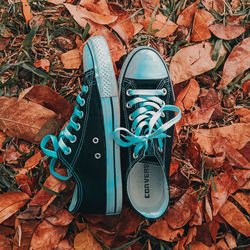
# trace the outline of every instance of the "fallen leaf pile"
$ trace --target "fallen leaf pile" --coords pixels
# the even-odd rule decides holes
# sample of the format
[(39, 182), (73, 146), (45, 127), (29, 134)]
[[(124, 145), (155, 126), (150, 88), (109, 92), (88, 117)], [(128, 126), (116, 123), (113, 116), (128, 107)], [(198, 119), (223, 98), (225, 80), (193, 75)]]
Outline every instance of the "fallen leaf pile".
[[(249, 59), (250, 45), (248, 16), (249, 8), (245, 1), (203, 0), (168, 1), (150, 0), (121, 1), (113, 2), (105, 0), (61, 0), (33, 1), (23, 0), (21, 1), (2, 1), (1, 8), (0, 25), (1, 29), (0, 40), (0, 249), (56, 249), (60, 250), (105, 249), (220, 249), (249, 248), (250, 226), (249, 222), (250, 158), (250, 122), (249, 99), (250, 88)], [(159, 51), (169, 68), (174, 88), (176, 99), (175, 104), (182, 110), (182, 119), (175, 127), (175, 131), (169, 181), (170, 189), (170, 205), (162, 217), (156, 220), (148, 220), (142, 217), (131, 208), (126, 198), (120, 215), (113, 216), (84, 214), (80, 213), (70, 214), (68, 208), (74, 186), (74, 180), (60, 181), (49, 173), (49, 161), (38, 146), (42, 138), (49, 133), (57, 135), (70, 118), (75, 104), (75, 99), (83, 84), (82, 71), (82, 51), (89, 38), (98, 35), (104, 36), (107, 40), (117, 77), (125, 57), (133, 48), (140, 46), (150, 46)], [(64, 176), (67, 170), (59, 163), (56, 171)]]

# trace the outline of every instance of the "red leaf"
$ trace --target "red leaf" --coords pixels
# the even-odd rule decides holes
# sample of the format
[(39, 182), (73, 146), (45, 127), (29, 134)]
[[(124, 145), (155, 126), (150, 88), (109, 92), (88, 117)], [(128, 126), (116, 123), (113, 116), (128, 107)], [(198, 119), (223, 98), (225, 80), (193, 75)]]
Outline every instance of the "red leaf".
[(48, 59), (43, 59), (36, 61), (34, 64), (34, 66), (38, 68), (40, 67), (46, 71), (47, 72), (49, 72), (49, 69), (50, 63)]
[(29, 4), (27, 0), (22, 0), (22, 2), (23, 12), (27, 25), (33, 16), (32, 12), (31, 14), (31, 9)]

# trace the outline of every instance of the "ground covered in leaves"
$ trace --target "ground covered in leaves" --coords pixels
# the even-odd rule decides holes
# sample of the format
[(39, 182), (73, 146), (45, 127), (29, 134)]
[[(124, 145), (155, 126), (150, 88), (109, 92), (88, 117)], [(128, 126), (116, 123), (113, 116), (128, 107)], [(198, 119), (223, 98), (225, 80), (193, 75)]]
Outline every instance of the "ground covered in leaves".
[[(250, 118), (249, 103), (250, 75), (248, 69), (250, 65), (249, 6), (245, 0), (164, 0), (128, 0), (117, 2), (109, 2), (105, 0), (50, 0), (46, 1), (30, 0), (0, 0), (0, 207), (0, 249), (127, 249), (244, 249), (250, 246), (249, 201)], [(122, 214), (115, 216), (76, 214), (72, 215), (67, 211), (68, 203), (72, 196), (73, 181), (61, 182), (49, 174), (48, 159), (42, 154), (39, 144), (44, 135), (49, 133), (57, 134), (71, 115), (76, 95), (81, 91), (82, 77), (82, 49), (88, 38), (96, 35), (103, 35), (108, 41), (117, 76), (127, 53), (139, 45), (149, 45), (158, 50), (169, 67), (175, 90), (176, 104), (183, 112), (182, 120), (176, 125), (170, 174), (170, 205), (166, 213), (158, 220), (148, 220), (135, 213), (125, 199)], [(57, 171), (66, 173), (62, 165)]]

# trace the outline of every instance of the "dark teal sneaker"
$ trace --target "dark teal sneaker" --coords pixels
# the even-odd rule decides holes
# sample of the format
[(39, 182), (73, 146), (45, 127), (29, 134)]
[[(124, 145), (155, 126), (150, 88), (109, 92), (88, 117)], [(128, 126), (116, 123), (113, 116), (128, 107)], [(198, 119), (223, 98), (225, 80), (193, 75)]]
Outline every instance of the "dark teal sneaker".
[(130, 53), (123, 64), (119, 78), (120, 101), (121, 113), (121, 128), (114, 130), (114, 137), (117, 143), (121, 146), (122, 168), (126, 186), (128, 197), (132, 205), (139, 213), (148, 218), (156, 218), (161, 216), (167, 208), (169, 203), (169, 189), (168, 180), (174, 129), (174, 124), (180, 120), (181, 116), (181, 110), (176, 106), (174, 106), (175, 99), (172, 85), (169, 73), (164, 61), (156, 50), (150, 47), (139, 47)]
[[(41, 143), (41, 147), (44, 153), (51, 157), (50, 168), (51, 173), (60, 180), (68, 180), (72, 175), (76, 183), (75, 189), (69, 210), (73, 212), (78, 211), (82, 211), (86, 213), (93, 213), (116, 214), (120, 213), (122, 205), (122, 186), (120, 162), (120, 151), (119, 146), (114, 143), (112, 132), (119, 127), (120, 119), (120, 112), (117, 85), (112, 62), (108, 46), (104, 38), (100, 36), (96, 36), (89, 39), (84, 48), (83, 54), (84, 82), (81, 93), (77, 97), (77, 104), (68, 124), (63, 131), (59, 134), (59, 138), (52, 135), (48, 135), (44, 137)], [(68, 176), (61, 176), (55, 172), (54, 167), (58, 159), (67, 169)], [(54, 147), (54, 151), (46, 148), (46, 146), (50, 139)]]

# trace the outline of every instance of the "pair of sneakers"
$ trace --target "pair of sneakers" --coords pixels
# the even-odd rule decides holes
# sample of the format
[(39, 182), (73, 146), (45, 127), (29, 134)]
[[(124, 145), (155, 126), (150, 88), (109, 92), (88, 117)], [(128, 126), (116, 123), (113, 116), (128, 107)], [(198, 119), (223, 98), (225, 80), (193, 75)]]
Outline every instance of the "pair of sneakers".
[[(77, 97), (77, 104), (68, 124), (60, 134), (58, 139), (52, 135), (48, 135), (43, 138), (41, 145), (43, 152), (52, 158), (50, 162), (50, 171), (56, 177), (62, 180), (67, 180), (73, 176), (76, 184), (69, 209), (71, 212), (80, 211), (87, 213), (119, 214), (122, 208), (122, 185), (126, 186), (127, 195), (132, 205), (139, 213), (148, 218), (156, 218), (162, 215), (168, 207), (169, 199), (169, 192), (168, 179), (174, 128), (174, 124), (181, 119), (181, 110), (174, 105), (174, 94), (168, 70), (163, 60), (157, 51), (150, 47), (139, 47), (133, 50), (127, 57), (122, 67), (119, 78), (118, 87), (108, 46), (104, 38), (100, 36), (96, 36), (89, 39), (83, 50), (84, 83), (82, 91)], [(67, 167), (67, 176), (60, 175), (54, 170), (57, 159)], [(48, 143), (51, 139), (53, 150), (47, 148)]]

